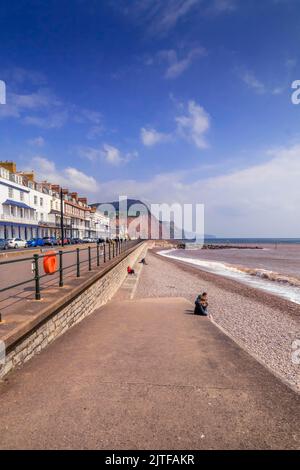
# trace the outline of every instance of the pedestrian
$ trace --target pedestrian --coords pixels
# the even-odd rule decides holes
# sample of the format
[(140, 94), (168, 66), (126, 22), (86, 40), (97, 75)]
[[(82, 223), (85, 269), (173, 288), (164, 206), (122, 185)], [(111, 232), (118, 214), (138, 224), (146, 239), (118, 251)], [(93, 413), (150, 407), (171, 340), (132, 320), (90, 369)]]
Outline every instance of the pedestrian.
[(208, 296), (206, 292), (205, 292), (202, 294), (198, 295), (195, 301), (195, 306), (194, 313), (195, 315), (206, 316), (208, 315), (208, 310), (207, 312), (208, 304)]

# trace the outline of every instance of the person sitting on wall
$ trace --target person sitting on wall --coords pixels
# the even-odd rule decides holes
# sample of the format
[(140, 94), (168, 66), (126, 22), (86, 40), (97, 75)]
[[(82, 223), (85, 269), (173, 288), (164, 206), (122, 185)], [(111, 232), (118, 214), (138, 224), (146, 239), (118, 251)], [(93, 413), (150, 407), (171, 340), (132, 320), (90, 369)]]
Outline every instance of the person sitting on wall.
[(208, 304), (207, 293), (204, 292), (204, 293), (200, 295), (196, 298), (195, 305), (194, 315), (206, 316), (208, 315), (208, 311), (207, 310)]
[(127, 268), (127, 273), (131, 275), (134, 274), (135, 274), (134, 268), (133, 270), (129, 265)]

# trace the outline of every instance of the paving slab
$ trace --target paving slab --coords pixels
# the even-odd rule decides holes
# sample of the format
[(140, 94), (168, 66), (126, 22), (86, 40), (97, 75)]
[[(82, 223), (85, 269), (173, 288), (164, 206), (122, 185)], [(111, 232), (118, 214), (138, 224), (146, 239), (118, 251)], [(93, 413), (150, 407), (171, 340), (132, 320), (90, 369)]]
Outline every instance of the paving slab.
[(10, 374), (0, 387), (0, 449), (230, 449), (296, 449), (300, 448), (299, 423), (300, 397), (240, 348), (207, 319), (192, 315), (192, 303), (182, 298), (116, 300), (103, 307), (58, 339), (49, 347), (19, 370)]

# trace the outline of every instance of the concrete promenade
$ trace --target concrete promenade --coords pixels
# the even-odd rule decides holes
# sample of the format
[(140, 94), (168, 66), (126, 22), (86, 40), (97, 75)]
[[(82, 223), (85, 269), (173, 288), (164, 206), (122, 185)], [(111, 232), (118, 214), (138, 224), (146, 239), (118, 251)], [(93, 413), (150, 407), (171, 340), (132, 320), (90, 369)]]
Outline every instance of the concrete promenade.
[(299, 397), (225, 336), (207, 319), (191, 315), (191, 303), (181, 298), (117, 300), (100, 309), (72, 329), (20, 369), (10, 374), (0, 387), (0, 448), (69, 449), (82, 448), (113, 449), (160, 449), (299, 448)]

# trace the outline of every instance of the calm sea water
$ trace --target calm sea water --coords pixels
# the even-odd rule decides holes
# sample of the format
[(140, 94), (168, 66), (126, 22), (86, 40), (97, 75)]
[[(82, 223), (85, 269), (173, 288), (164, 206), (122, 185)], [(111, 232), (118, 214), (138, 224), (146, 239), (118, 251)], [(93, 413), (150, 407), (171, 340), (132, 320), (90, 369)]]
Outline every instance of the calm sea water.
[[(300, 304), (300, 239), (214, 239), (212, 240), (207, 240), (206, 243), (228, 245), (228, 248), (218, 249), (204, 249), (170, 250), (161, 253), (165, 256), (180, 260), (198, 267), (201, 269), (242, 282), (257, 288), (265, 290)], [(245, 246), (245, 244), (252, 247), (259, 246), (260, 249), (236, 248), (230, 248), (230, 246), (235, 245)]]
[(215, 238), (211, 239), (205, 239), (205, 243), (210, 244), (251, 244), (249, 245), (256, 244), (274, 244), (272, 245), (279, 244), (300, 244), (300, 238)]

